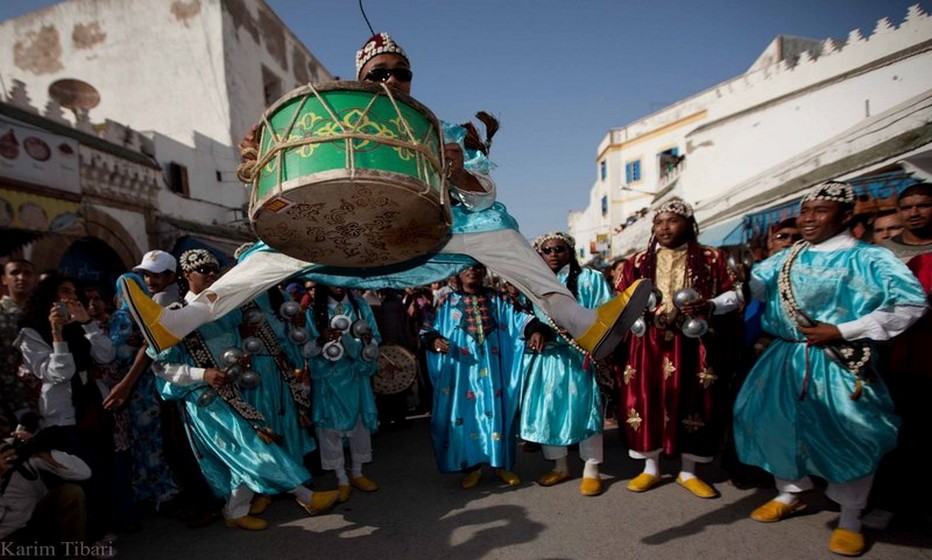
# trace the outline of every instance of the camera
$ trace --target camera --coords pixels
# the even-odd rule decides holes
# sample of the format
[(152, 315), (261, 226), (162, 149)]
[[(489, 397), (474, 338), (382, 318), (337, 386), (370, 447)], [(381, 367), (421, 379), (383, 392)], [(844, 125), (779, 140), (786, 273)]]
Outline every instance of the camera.
[(70, 321), (71, 317), (67, 303), (59, 301), (54, 303), (55, 307), (59, 313), (66, 321)]

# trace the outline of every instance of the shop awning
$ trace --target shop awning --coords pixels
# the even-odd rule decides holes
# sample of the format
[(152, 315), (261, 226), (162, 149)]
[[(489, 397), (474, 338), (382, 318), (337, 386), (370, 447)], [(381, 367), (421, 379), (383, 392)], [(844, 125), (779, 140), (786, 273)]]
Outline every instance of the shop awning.
[(700, 226), (699, 242), (705, 245), (717, 247), (728, 245), (737, 245), (744, 242), (744, 225), (745, 221), (743, 217), (737, 216), (707, 227)]

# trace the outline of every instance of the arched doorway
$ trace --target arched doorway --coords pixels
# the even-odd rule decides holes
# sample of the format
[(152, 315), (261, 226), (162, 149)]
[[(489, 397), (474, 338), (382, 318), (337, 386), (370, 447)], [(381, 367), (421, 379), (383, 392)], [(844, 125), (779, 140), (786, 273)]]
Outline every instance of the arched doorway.
[(108, 245), (99, 239), (92, 237), (86, 237), (77, 240), (71, 244), (62, 256), (58, 267), (60, 272), (64, 275), (75, 279), (83, 285), (92, 285), (98, 288), (102, 296), (111, 301), (115, 291), (115, 283), (120, 274), (127, 270), (118, 254)]

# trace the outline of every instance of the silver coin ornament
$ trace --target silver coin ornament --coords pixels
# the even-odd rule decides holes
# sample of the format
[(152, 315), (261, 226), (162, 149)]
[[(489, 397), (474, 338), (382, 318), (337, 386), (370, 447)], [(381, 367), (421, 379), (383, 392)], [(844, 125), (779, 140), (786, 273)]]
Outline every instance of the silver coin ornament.
[(244, 368), (239, 364), (235, 364), (225, 369), (224, 372), (229, 380), (232, 382), (236, 382), (240, 378), (244, 372)]
[(208, 389), (201, 394), (198, 398), (196, 402), (199, 407), (204, 407), (208, 406), (215, 401), (218, 395), (216, 390), (212, 389)]
[(697, 338), (705, 335), (708, 331), (708, 322), (702, 319), (693, 317), (694, 318), (689, 318), (683, 323), (682, 330), (684, 335), (690, 338)]
[(302, 352), (305, 358), (309, 358), (318, 356), (321, 354), (322, 350), (321, 346), (317, 342), (316, 340), (311, 340), (303, 345)]
[(244, 339), (242, 344), (243, 349), (250, 354), (255, 354), (260, 353), (263, 347), (263, 344), (259, 338), (254, 336), (249, 336)]
[(344, 314), (339, 314), (332, 317), (330, 323), (331, 328), (337, 329), (341, 331), (345, 332), (349, 330), (352, 324), (352, 322), (348, 316)]
[(352, 336), (356, 338), (360, 338), (371, 333), (371, 328), (368, 322), (364, 318), (353, 322), (350, 328), (350, 332)]
[(252, 325), (256, 325), (260, 323), (264, 320), (264, 313), (259, 309), (255, 308), (251, 308), (245, 312), (243, 319), (246, 324)]
[(297, 316), (301, 311), (301, 307), (299, 303), (294, 301), (286, 301), (280, 306), (279, 311), (280, 315), (287, 318), (291, 318)]
[(254, 388), (258, 386), (260, 382), (260, 376), (256, 371), (252, 370), (246, 370), (239, 378), (237, 383), (241, 388), (246, 389), (250, 389)]
[(650, 311), (654, 311), (660, 303), (660, 295), (658, 291), (652, 290), (648, 298), (646, 309)]
[(234, 347), (228, 347), (222, 351), (220, 358), (223, 364), (229, 366), (235, 365), (245, 357), (245, 353), (241, 349)]
[(361, 358), (365, 361), (372, 362), (378, 359), (379, 353), (379, 349), (378, 344), (373, 341), (373, 342), (364, 346), (361, 352)]
[(325, 344), (322, 351), (324, 358), (330, 361), (337, 361), (341, 359), (345, 352), (343, 345), (340, 341), (332, 341)]
[(643, 337), (646, 332), (647, 327), (646, 322), (643, 317), (640, 317), (632, 324), (631, 331), (636, 337)]
[(302, 327), (295, 327), (290, 330), (289, 335), (290, 340), (296, 344), (303, 344), (307, 342), (310, 337), (310, 333), (306, 328)]
[(679, 290), (673, 295), (673, 304), (679, 309), (685, 305), (693, 302), (701, 298), (701, 297), (697, 290), (691, 287), (687, 287)]

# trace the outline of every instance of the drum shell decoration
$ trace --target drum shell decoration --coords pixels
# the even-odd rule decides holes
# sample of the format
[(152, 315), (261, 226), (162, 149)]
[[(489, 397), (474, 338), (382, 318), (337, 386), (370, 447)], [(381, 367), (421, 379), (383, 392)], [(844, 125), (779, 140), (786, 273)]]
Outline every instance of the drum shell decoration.
[(379, 84), (363, 82), (328, 82), (300, 87), (286, 94), (265, 113), (260, 131), (258, 162), (260, 166), (253, 181), (249, 215), (255, 234), (273, 249), (302, 260), (339, 267), (371, 267), (391, 265), (437, 250), (448, 239), (452, 220), (444, 182), (442, 130), (436, 117), (412, 97)]
[(378, 395), (389, 395), (399, 393), (409, 388), (417, 377), (418, 365), (416, 356), (404, 347), (396, 345), (384, 345), (379, 348), (378, 363), (378, 370), (372, 378), (373, 392)]

